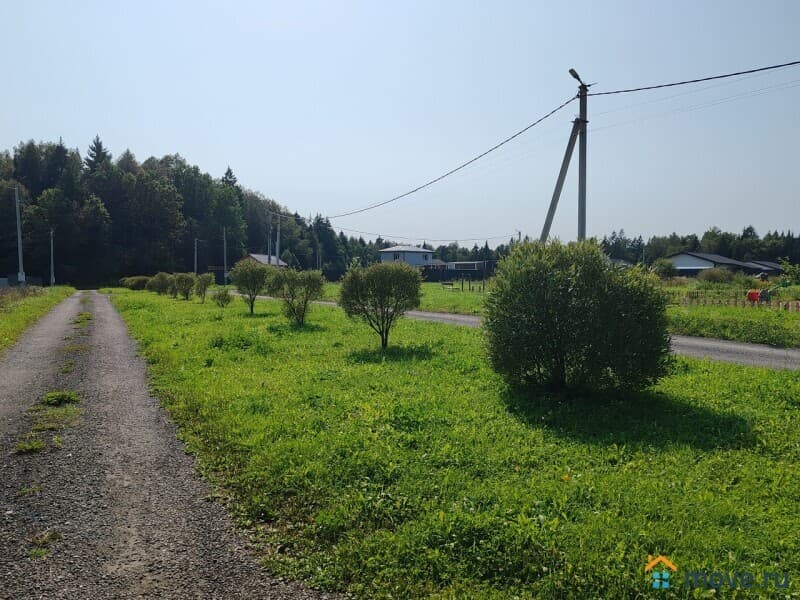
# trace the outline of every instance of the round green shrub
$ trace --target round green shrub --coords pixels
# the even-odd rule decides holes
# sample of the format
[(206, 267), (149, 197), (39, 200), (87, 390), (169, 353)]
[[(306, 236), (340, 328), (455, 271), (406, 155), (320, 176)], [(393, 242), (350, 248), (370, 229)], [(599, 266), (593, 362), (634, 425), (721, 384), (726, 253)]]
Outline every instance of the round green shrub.
[(146, 286), (146, 290), (155, 292), (159, 294), (165, 294), (169, 291), (170, 277), (172, 276), (164, 272), (160, 272), (150, 278), (150, 280)]
[(515, 244), (511, 254), (499, 264), (494, 284), (487, 296), (484, 327), (491, 365), (513, 385), (526, 384), (544, 385), (556, 390), (576, 387), (596, 389), (613, 388), (639, 389), (653, 383), (667, 371), (670, 348), (667, 330), (666, 299), (659, 290), (657, 277), (638, 268), (616, 269), (595, 242), (584, 242), (565, 245), (555, 241), (545, 244), (533, 243)]

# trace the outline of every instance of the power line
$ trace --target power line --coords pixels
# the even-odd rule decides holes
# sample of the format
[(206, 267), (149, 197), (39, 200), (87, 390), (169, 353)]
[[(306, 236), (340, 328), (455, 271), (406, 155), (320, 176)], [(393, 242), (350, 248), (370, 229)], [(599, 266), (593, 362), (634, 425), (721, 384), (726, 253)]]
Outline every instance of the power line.
[(445, 173), (411, 190), (387, 200), (358, 209), (327, 217), (333, 219), (360, 213), (368, 211), (394, 202), (411, 195), (424, 189), (463, 169), (513, 140), (537, 125), (562, 109), (575, 100), (578, 96), (573, 96), (546, 114), (519, 131), (480, 154)]
[(623, 89), (605, 92), (596, 92), (588, 94), (588, 96), (598, 96), (629, 93), (678, 86), (739, 76), (754, 73), (778, 69), (793, 66), (800, 65), (800, 60), (786, 63), (742, 71), (690, 80), (676, 82), (635, 88)]
[(509, 234), (494, 236), (482, 236), (462, 239), (446, 238), (439, 239), (422, 236), (415, 237), (389, 234), (385, 233), (383, 234), (339, 227), (338, 230), (352, 233), (356, 233), (366, 235), (377, 236), (386, 239), (391, 239), (415, 241), (442, 242), (470, 242), (485, 241), (497, 239), (505, 239), (512, 238), (514, 234)]

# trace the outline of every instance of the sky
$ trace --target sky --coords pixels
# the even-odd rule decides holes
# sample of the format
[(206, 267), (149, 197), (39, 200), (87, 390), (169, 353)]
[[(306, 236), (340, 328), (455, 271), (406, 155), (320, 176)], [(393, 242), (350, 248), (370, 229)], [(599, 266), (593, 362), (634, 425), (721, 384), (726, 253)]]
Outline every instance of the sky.
[[(11, 149), (23, 140), (63, 141), (84, 154), (96, 134), (117, 158), (128, 147), (139, 159), (176, 153), (218, 178), (230, 165), (242, 186), (260, 192), (302, 215), (335, 215), (392, 198), (441, 175), (533, 122), (578, 91), (567, 70), (574, 67), (594, 92), (673, 82), (800, 60), (800, 1), (557, 2), (525, 1), (235, 2), (69, 2), (28, 0), (4, 5), (0, 50), (5, 59), (0, 97), (0, 149)], [(800, 132), (800, 66), (772, 72), (664, 90), (588, 98), (587, 234), (600, 237), (615, 230), (641, 236), (702, 232), (712, 226), (736, 232), (751, 224), (762, 235), (771, 229), (800, 231), (800, 172), (797, 145)], [(577, 107), (577, 101), (530, 131), (462, 171), (418, 193), (378, 209), (331, 221), (336, 230), (369, 232), (404, 242), (499, 244), (517, 233), (539, 237)], [(577, 236), (577, 151), (553, 222), (552, 235), (568, 241)]]

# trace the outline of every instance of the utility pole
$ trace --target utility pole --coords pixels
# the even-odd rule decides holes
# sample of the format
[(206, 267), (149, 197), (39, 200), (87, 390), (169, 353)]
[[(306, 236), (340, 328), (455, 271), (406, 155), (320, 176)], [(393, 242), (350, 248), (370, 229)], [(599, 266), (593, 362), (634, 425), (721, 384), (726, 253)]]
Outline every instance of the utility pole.
[(200, 239), (195, 237), (194, 240), (194, 274), (197, 275), (198, 271), (198, 242), (202, 242), (204, 241)]
[(579, 141), (579, 187), (578, 210), (578, 241), (583, 241), (586, 237), (586, 166), (587, 144), (587, 101), (588, 85), (583, 82), (575, 70), (571, 68), (570, 73), (580, 83), (579, 90), (579, 107), (580, 111), (579, 118), (580, 122)]
[(22, 237), (19, 198), (19, 186), (15, 183), (14, 189), (15, 191), (16, 218), (17, 222), (17, 234), (18, 256), (18, 284), (25, 284), (26, 281), (23, 262)]
[(227, 246), (226, 231), (226, 227), (223, 227), (223, 259), (224, 263), (223, 267), (224, 281), (224, 285), (227, 285), (228, 281), (227, 258)]
[(54, 268), (54, 252), (53, 235), (54, 231), (52, 227), (50, 230), (50, 285), (51, 287), (55, 285)]
[(268, 232), (267, 249), (267, 253), (271, 264), (272, 248), (272, 214), (268, 210)]
[(280, 254), (280, 242), (281, 220), (281, 215), (282, 214), (278, 213), (277, 224), (277, 229), (276, 252), (276, 266), (279, 266)]

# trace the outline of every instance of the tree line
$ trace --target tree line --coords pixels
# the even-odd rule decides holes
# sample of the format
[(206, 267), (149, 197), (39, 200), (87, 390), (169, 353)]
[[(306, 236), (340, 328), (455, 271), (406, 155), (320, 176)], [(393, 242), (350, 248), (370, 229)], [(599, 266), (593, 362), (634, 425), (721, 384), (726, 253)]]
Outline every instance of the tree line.
[[(22, 142), (10, 151), (0, 152), (0, 276), (17, 272), (16, 223), (13, 185), (19, 185), (26, 273), (49, 281), (50, 231), (53, 230), (56, 281), (84, 285), (116, 282), (121, 276), (150, 275), (160, 271), (193, 272), (196, 243), (199, 273), (223, 265), (223, 229), (225, 234), (229, 267), (247, 253), (274, 253), (278, 218), (281, 222), (280, 258), (294, 268), (320, 270), (328, 280), (337, 280), (354, 264), (366, 265), (380, 261), (380, 250), (402, 242), (377, 237), (373, 241), (336, 232), (328, 219), (320, 215), (304, 217), (264, 195), (241, 186), (230, 168), (217, 179), (175, 153), (139, 162), (129, 149), (115, 159), (97, 136), (83, 157), (79, 149), (70, 149), (62, 142)], [(792, 262), (800, 262), (800, 237), (772, 231), (760, 239), (751, 226), (738, 235), (712, 229), (702, 235), (653, 237), (645, 244), (642, 238), (627, 238), (622, 230), (604, 238), (602, 243), (611, 256), (638, 263), (643, 255), (648, 264), (669, 253), (697, 249), (743, 259), (788, 257)], [(508, 254), (515, 240), (491, 249), (487, 243), (464, 248), (456, 242), (435, 246), (423, 244), (442, 261), (494, 261)]]

